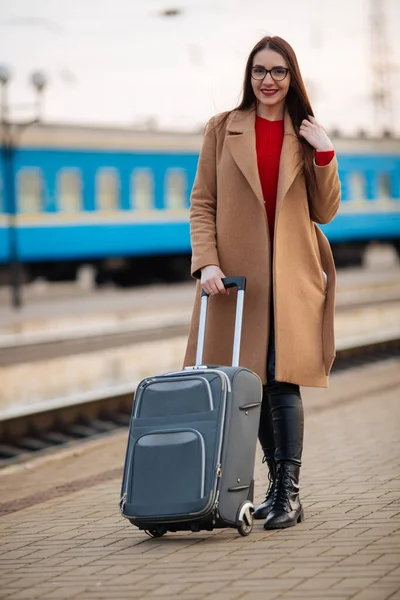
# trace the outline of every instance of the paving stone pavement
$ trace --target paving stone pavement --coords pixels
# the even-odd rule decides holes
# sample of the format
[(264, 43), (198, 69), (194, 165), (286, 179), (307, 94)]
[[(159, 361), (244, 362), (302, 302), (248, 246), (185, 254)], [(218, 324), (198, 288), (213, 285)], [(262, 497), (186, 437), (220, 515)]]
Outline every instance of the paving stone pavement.
[[(0, 474), (1, 501), (8, 509), (0, 519), (0, 598), (10, 600), (35, 599), (77, 599), (88, 600), (142, 598), (158, 600), (174, 597), (190, 600), (209, 598), (228, 600), (316, 599), (321, 600), (400, 600), (400, 359), (334, 375), (329, 390), (305, 390), (306, 427), (301, 486), (307, 520), (295, 527), (280, 531), (263, 531), (262, 522), (256, 522), (251, 536), (242, 539), (235, 530), (216, 530), (212, 532), (168, 534), (160, 539), (149, 539), (120, 516), (118, 509), (120, 478), (118, 472), (125, 451), (126, 433), (82, 445), (78, 448), (37, 459), (29, 465), (8, 468)], [(256, 470), (257, 500), (262, 500), (267, 474), (258, 455)], [(106, 470), (111, 474), (100, 483), (94, 478)], [(72, 480), (80, 483), (69, 490), (61, 486)], [(32, 502), (24, 508), (17, 507), (28, 495)]]

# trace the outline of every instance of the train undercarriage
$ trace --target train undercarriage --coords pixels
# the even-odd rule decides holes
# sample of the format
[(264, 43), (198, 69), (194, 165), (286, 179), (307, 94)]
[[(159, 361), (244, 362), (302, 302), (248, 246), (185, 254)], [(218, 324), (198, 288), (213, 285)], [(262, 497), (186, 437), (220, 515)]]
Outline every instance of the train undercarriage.
[[(189, 254), (158, 255), (139, 257), (118, 257), (91, 260), (32, 262), (18, 265), (19, 275), (21, 283), (28, 283), (41, 279), (51, 282), (74, 281), (81, 279), (90, 280), (92, 285), (99, 286), (112, 284), (119, 287), (130, 287), (155, 283), (171, 283), (190, 279), (190, 264), (191, 258)], [(359, 241), (345, 244), (331, 244), (336, 267), (340, 269), (354, 267), (363, 267), (367, 250), (373, 243), (376, 247), (380, 242)], [(10, 283), (10, 265), (0, 265), (0, 285), (6, 285)], [(392, 240), (392, 246), (400, 260), (400, 240)]]

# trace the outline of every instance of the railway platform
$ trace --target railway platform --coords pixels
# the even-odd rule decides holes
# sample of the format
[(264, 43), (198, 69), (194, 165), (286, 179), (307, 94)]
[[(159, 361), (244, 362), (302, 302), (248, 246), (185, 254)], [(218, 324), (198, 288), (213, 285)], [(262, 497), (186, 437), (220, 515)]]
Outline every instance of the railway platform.
[[(305, 444), (301, 484), (306, 520), (295, 527), (279, 531), (263, 531), (262, 522), (255, 522), (253, 532), (245, 539), (234, 530), (216, 530), (212, 532), (168, 534), (160, 539), (150, 539), (119, 515), (118, 502), (127, 431), (114, 433), (99, 440), (87, 441), (0, 471), (0, 598), (10, 600), (37, 599), (77, 599), (88, 600), (145, 598), (159, 600), (168, 598), (234, 600), (314, 599), (327, 600), (400, 600), (400, 359), (394, 359), (334, 373), (328, 390), (305, 389), (303, 395), (306, 414)], [(256, 462), (256, 500), (262, 500), (266, 484), (265, 468), (259, 455)]]

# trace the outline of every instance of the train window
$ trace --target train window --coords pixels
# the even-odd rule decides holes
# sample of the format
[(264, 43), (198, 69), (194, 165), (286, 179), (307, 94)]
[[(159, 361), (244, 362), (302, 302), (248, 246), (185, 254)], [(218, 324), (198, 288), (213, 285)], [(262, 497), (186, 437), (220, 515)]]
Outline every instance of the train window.
[(66, 212), (79, 212), (82, 208), (82, 184), (80, 172), (76, 169), (63, 169), (58, 176), (58, 184), (59, 210)]
[(97, 173), (96, 183), (97, 207), (99, 210), (106, 211), (117, 210), (119, 207), (119, 178), (116, 169), (112, 168), (101, 168)]
[(392, 194), (391, 183), (390, 177), (388, 173), (381, 173), (378, 178), (378, 198), (381, 199), (388, 199), (392, 198)]
[(350, 175), (349, 188), (349, 198), (351, 201), (364, 200), (366, 197), (366, 182), (365, 177), (363, 173), (353, 173)]
[(186, 206), (186, 189), (187, 187), (185, 173), (179, 169), (172, 169), (168, 171), (166, 178), (166, 207), (170, 209), (184, 209)]
[(19, 212), (27, 214), (41, 213), (43, 202), (43, 183), (40, 170), (36, 168), (22, 168), (18, 174), (18, 200)]
[(154, 191), (154, 186), (152, 172), (148, 169), (136, 169), (132, 172), (131, 181), (131, 206), (136, 209), (141, 210), (149, 210), (153, 207)]

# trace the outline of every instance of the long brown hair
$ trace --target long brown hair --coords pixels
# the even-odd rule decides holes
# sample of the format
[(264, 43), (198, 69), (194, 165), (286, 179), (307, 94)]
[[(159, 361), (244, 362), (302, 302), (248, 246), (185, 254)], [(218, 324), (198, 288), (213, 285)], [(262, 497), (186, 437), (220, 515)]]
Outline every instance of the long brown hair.
[[(264, 36), (254, 47), (250, 53), (246, 64), (241, 101), (234, 111), (246, 110), (256, 107), (257, 101), (251, 83), (251, 69), (253, 65), (254, 56), (260, 51), (266, 49), (272, 50), (280, 54), (286, 61), (290, 70), (291, 82), (288, 92), (285, 99), (285, 104), (292, 120), (295, 133), (300, 143), (301, 152), (301, 156), (304, 166), (304, 174), (307, 187), (309, 193), (312, 194), (316, 191), (316, 180), (313, 167), (314, 149), (304, 138), (299, 135), (299, 129), (302, 121), (308, 118), (308, 115), (314, 116), (310, 101), (302, 78), (296, 55), (290, 44), (283, 39), (277, 36)], [(226, 118), (233, 112), (231, 111), (226, 116)]]

